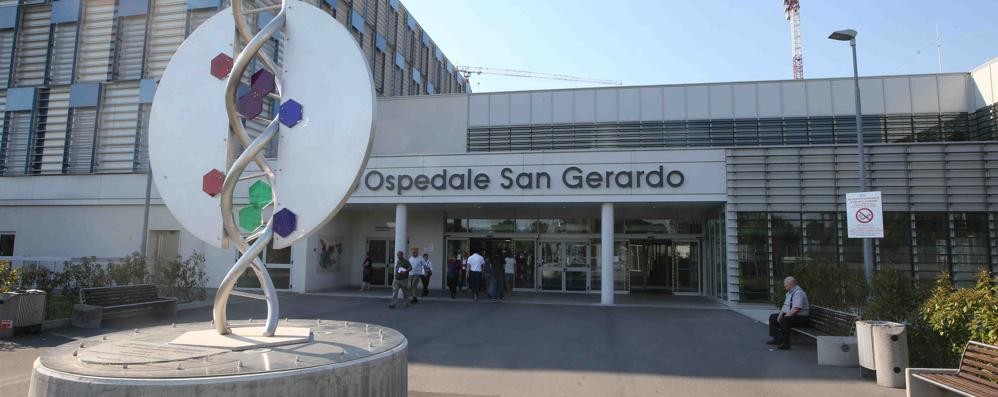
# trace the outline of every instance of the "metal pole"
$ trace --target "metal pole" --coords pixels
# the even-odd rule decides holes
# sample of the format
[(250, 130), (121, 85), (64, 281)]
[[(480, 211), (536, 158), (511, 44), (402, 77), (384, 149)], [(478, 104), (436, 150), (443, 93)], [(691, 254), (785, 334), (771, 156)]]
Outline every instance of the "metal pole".
[[(852, 57), (854, 73), (854, 86), (856, 110), (856, 122), (857, 140), (858, 162), (860, 191), (864, 192), (868, 191), (868, 184), (866, 176), (866, 162), (865, 147), (861, 114), (860, 88), (859, 81), (855, 37), (849, 41), (852, 49)], [(863, 238), (863, 249), (864, 267), (865, 275), (868, 286), (872, 286), (873, 269), (872, 242), (870, 238)]]
[(147, 172), (147, 181), (145, 193), (142, 235), (140, 250), (140, 252), (144, 258), (148, 256), (147, 250), (148, 230), (150, 206), (150, 202), (152, 179), (152, 173), (151, 168)]

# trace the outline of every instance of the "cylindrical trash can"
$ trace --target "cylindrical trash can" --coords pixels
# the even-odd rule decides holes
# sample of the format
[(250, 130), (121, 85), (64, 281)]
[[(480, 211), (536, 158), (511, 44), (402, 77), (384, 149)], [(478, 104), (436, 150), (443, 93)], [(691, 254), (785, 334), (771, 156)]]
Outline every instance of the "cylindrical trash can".
[(861, 367), (871, 371), (876, 369), (875, 365), (873, 344), (872, 329), (874, 324), (884, 323), (880, 321), (865, 321), (855, 321), (856, 330), (857, 344), (859, 363)]
[(908, 354), (906, 330), (905, 325), (892, 322), (879, 322), (872, 325), (873, 342), (877, 384), (883, 386), (895, 388), (905, 388), (905, 370), (908, 366)]

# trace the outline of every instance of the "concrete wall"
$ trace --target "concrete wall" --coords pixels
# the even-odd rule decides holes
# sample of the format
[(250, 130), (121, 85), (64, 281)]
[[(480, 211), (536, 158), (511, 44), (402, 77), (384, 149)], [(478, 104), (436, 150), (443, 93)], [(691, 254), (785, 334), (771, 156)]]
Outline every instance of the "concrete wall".
[(973, 90), (972, 103), (973, 108), (977, 109), (994, 104), (998, 99), (998, 58), (994, 58), (987, 63), (976, 68), (970, 72), (972, 86)]
[(372, 152), (372, 156), (454, 153), (464, 153), (466, 149), (468, 96), (464, 95), (439, 95), (407, 98), (385, 98), (378, 102), (375, 127), (375, 138)]

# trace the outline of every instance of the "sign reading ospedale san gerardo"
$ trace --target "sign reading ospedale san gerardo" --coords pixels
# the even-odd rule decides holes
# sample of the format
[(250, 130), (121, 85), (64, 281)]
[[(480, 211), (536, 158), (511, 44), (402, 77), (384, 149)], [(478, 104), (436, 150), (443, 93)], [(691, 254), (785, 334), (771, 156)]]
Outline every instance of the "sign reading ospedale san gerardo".
[[(726, 193), (724, 156), (715, 156), (713, 151), (705, 151), (708, 156), (693, 156), (674, 151), (658, 156), (649, 156), (647, 161), (635, 161), (626, 151), (618, 163), (601, 152), (602, 158), (588, 158), (585, 153), (561, 153), (555, 158), (549, 155), (534, 165), (525, 160), (526, 156), (517, 154), (471, 154), (450, 156), (374, 158), (363, 173), (351, 202), (381, 202), (373, 198), (381, 198), (389, 201), (425, 197), (439, 198), (449, 197), (465, 201), (483, 199), (515, 196), (532, 197), (540, 196), (605, 197), (609, 195), (669, 196), (686, 201), (720, 201)], [(701, 160), (697, 161), (672, 161), (668, 160)]]

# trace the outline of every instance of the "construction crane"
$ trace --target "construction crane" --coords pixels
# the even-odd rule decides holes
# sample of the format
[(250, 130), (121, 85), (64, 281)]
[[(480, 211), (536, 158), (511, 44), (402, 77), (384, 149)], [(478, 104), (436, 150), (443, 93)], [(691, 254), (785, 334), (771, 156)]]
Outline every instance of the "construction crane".
[(518, 70), (495, 68), (472, 66), (457, 66), (457, 68), (467, 80), (473, 74), (479, 75), (484, 74), (519, 77), (568, 81), (593, 83), (600, 84), (620, 86), (623, 82), (616, 80), (593, 79), (560, 74), (552, 74)]
[(803, 79), (803, 66), (800, 27), (800, 7), (799, 0), (784, 0), (784, 6), (786, 18), (789, 22), (790, 28), (792, 48), (793, 79)]

